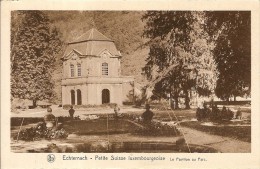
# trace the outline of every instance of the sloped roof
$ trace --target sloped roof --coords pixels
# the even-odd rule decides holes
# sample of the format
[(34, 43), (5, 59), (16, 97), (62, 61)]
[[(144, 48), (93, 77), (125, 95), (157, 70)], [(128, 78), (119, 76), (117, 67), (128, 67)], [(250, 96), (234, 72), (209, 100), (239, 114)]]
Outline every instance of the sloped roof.
[(119, 57), (121, 57), (121, 54), (117, 49), (114, 43), (115, 42), (111, 40), (94, 28), (93, 28), (88, 31), (75, 40), (75, 41), (68, 43), (68, 45), (66, 49), (63, 57), (65, 58), (74, 50), (78, 52), (81, 56), (81, 57), (88, 56), (98, 56), (102, 51), (107, 50), (114, 56)]
[(112, 41), (112, 40), (108, 38), (97, 30), (98, 29), (93, 28), (91, 29), (79, 37), (75, 40), (71, 42), (69, 42), (69, 44), (73, 43), (77, 43), (87, 41)]

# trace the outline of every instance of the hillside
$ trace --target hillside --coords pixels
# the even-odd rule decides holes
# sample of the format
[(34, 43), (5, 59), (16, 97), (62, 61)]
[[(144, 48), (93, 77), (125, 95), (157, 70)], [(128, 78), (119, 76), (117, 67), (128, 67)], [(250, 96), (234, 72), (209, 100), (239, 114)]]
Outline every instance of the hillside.
[(57, 28), (60, 33), (60, 38), (64, 44), (63, 48), (61, 52), (57, 57), (57, 60), (55, 65), (55, 69), (53, 73), (53, 79), (55, 83), (55, 97), (53, 102), (57, 103), (61, 103), (61, 89), (62, 67), (62, 63), (60, 59), (61, 58), (66, 47), (66, 43), (71, 41), (75, 39), (90, 29), (94, 26), (102, 33), (109, 38), (115, 41), (115, 43), (118, 49), (123, 55), (122, 60), (122, 74), (135, 77), (136, 82), (141, 83), (144, 81), (143, 77), (141, 74), (142, 68), (145, 64), (145, 59), (147, 56), (149, 51), (148, 48), (144, 48), (145, 39), (142, 38), (143, 28), (144, 30), (144, 24), (141, 19), (144, 12), (128, 11), (60, 11), (46, 11), (45, 13), (47, 14), (53, 26)]

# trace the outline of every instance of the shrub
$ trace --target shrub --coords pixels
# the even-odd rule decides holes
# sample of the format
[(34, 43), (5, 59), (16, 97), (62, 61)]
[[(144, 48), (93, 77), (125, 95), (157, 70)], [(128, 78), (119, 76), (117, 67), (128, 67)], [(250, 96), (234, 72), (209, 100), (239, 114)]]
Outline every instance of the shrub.
[(123, 105), (133, 105), (134, 103), (133, 102), (129, 102), (125, 101), (124, 103), (123, 101)]
[(20, 131), (20, 133), (18, 133), (13, 137), (16, 141), (16, 139), (27, 141), (31, 141), (38, 140), (43, 138), (48, 139), (63, 139), (68, 137), (68, 133), (62, 128), (58, 128), (58, 127), (51, 129), (53, 130), (49, 130), (46, 128), (46, 124), (42, 122), (43, 123), (37, 123), (39, 124), (35, 127), (28, 128)]
[(144, 127), (145, 128), (140, 128), (135, 131), (138, 134), (148, 136), (176, 136), (180, 135), (180, 133), (176, 126), (171, 126), (166, 124), (156, 123), (151, 123), (151, 124)]

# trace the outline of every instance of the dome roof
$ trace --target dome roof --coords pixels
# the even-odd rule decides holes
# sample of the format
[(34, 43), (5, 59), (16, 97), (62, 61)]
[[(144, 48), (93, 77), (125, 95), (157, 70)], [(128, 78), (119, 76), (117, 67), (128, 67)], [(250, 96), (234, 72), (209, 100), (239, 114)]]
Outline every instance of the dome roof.
[(69, 44), (76, 43), (84, 42), (89, 41), (109, 41), (113, 42), (112, 40), (108, 38), (97, 30), (98, 29), (93, 28), (91, 29), (79, 37), (75, 40), (71, 42), (69, 42)]
[(64, 54), (63, 58), (65, 58), (69, 56), (72, 51), (78, 52), (77, 53), (81, 56), (79, 57), (90, 56), (98, 56), (103, 52), (101, 51), (107, 50), (115, 57), (121, 57), (121, 53), (117, 50), (115, 45), (113, 41), (98, 31), (97, 29), (93, 28), (91, 29), (79, 37), (75, 40), (71, 42), (69, 42)]

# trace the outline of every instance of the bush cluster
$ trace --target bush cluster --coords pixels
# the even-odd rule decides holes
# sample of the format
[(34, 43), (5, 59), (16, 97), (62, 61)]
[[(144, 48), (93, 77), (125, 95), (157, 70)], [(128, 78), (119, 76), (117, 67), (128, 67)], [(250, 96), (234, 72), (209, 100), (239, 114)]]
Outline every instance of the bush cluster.
[(23, 130), (22, 130), (14, 136), (15, 141), (16, 140), (33, 141), (43, 139), (64, 139), (68, 137), (68, 133), (62, 128), (58, 125), (59, 126), (52, 128), (54, 129), (48, 129), (46, 128), (46, 124), (42, 122), (39, 122), (36, 127), (27, 128)]
[(222, 110), (220, 110), (216, 107), (211, 108), (213, 109), (207, 108), (198, 108), (196, 112), (196, 116), (198, 120), (198, 121), (207, 120), (215, 121), (230, 120), (234, 117), (234, 112), (229, 109), (225, 107), (224, 106)]
[(144, 125), (144, 128), (140, 128), (135, 131), (138, 135), (139, 134), (147, 136), (176, 136), (180, 135), (180, 131), (178, 130), (176, 126), (172, 126), (167, 124), (163, 124), (159, 122), (152, 122), (152, 123)]

